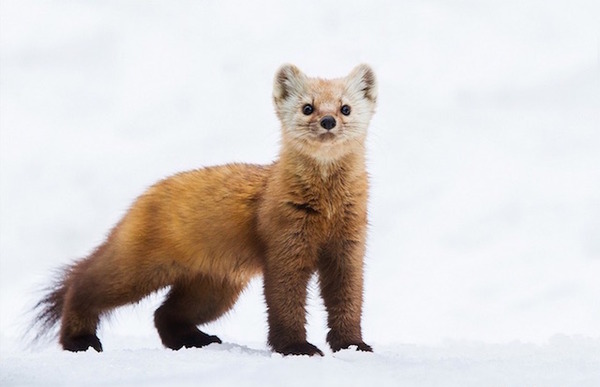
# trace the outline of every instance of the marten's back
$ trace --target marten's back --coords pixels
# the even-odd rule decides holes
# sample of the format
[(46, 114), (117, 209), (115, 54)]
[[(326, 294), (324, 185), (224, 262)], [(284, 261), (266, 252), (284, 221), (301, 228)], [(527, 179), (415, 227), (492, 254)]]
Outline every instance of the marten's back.
[(123, 253), (114, 255), (125, 266), (136, 266), (166, 261), (174, 268), (191, 274), (200, 272), (231, 279), (232, 274), (244, 277), (242, 281), (259, 272), (261, 265), (261, 244), (256, 231), (256, 210), (271, 167), (248, 164), (231, 164), (222, 166), (200, 169), (178, 174), (159, 182), (138, 198), (114, 232), (115, 243)]

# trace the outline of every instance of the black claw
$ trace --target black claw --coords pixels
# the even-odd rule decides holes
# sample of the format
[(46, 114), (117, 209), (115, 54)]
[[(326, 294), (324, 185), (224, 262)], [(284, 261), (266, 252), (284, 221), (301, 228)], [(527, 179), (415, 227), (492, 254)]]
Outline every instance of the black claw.
[(363, 342), (362, 342), (358, 344), (356, 350), (358, 351), (369, 352), (373, 352), (373, 350), (371, 346)]
[(333, 352), (337, 352), (343, 349), (347, 349), (351, 347), (352, 346), (356, 346), (356, 351), (370, 352), (374, 352), (371, 346), (363, 342), (359, 342), (357, 343), (349, 343), (333, 346), (332, 344), (332, 348)]
[(203, 332), (198, 330), (197, 332), (184, 338), (184, 342), (183, 346), (187, 348), (200, 348), (208, 345), (214, 343), (223, 344), (220, 338), (214, 335), (209, 335)]
[(221, 344), (222, 342), (220, 338), (216, 336), (207, 334), (194, 327), (193, 328), (184, 330), (177, 330), (173, 328), (166, 330), (159, 331), (163, 344), (167, 347), (174, 350), (178, 350), (183, 347), (188, 348), (199, 348), (215, 343)]
[(289, 345), (277, 351), (285, 356), (290, 355), (304, 355), (313, 356), (315, 355), (324, 356), (323, 352), (318, 348), (312, 344), (306, 342), (301, 343), (297, 343)]
[(82, 335), (69, 338), (63, 340), (62, 344), (64, 350), (75, 352), (86, 351), (90, 347), (91, 347), (98, 352), (102, 352), (103, 350), (102, 345), (99, 339), (96, 335), (90, 334)]

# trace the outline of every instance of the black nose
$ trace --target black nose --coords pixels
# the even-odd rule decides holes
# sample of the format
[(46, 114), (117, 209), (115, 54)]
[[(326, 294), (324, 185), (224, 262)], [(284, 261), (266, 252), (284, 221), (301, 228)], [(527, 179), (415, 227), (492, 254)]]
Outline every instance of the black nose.
[(332, 129), (336, 126), (336, 122), (334, 118), (331, 116), (326, 116), (322, 118), (320, 122), (320, 125), (327, 130), (331, 130)]

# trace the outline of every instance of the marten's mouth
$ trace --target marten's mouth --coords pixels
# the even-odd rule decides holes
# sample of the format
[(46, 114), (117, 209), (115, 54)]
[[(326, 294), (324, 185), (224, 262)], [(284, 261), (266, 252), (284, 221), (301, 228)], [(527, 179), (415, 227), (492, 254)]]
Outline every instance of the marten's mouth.
[(317, 136), (318, 140), (322, 141), (323, 142), (328, 142), (333, 140), (336, 136), (336, 135), (330, 132), (325, 132), (327, 133), (322, 133)]

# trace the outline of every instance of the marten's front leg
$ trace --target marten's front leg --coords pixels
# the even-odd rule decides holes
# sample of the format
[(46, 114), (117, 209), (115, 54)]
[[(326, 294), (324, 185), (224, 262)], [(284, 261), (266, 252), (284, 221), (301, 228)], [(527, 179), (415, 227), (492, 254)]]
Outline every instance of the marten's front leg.
[(360, 240), (339, 239), (331, 243), (323, 251), (318, 261), (319, 281), (323, 300), (328, 313), (328, 326), (330, 330), (327, 336), (327, 341), (334, 352), (356, 345), (357, 350), (372, 352), (372, 348), (363, 342), (361, 328), (361, 322), (363, 295), (363, 268), (364, 242)]
[(264, 276), (264, 292), (268, 310), (268, 322), (269, 326), (268, 343), (276, 352), (286, 355), (324, 355), (317, 347), (307, 342), (306, 337), (306, 309), (307, 285), (313, 270), (306, 262), (310, 261), (314, 262), (314, 258), (308, 258), (307, 249), (281, 245), (281, 248), (275, 247), (268, 253)]

